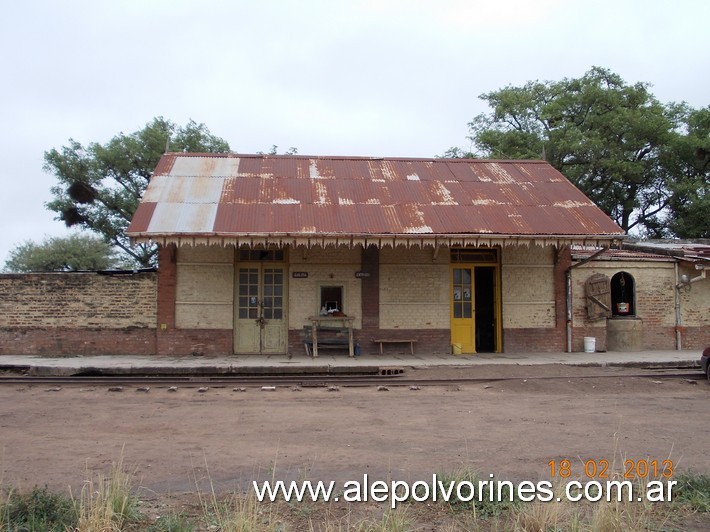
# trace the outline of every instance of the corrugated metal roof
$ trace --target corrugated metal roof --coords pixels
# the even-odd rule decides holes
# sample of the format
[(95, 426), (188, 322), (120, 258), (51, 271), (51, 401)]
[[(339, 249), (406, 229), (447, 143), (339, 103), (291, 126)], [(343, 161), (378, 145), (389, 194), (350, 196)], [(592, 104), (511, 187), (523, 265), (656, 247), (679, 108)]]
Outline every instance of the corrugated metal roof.
[(127, 232), (137, 241), (151, 240), (165, 243), (181, 239), (213, 239), (249, 243), (254, 236), (289, 243), (288, 238), (299, 239), (321, 236), (335, 237), (337, 242), (378, 238), (389, 243), (388, 236), (413, 242), (458, 236), (476, 240), (477, 236), (521, 239), (530, 238), (549, 238), (576, 243), (619, 239), (624, 232), (563, 176), (544, 161), (499, 161), (464, 159), (389, 159), (354, 157), (329, 157), (175, 153), (162, 156)]
[(632, 250), (636, 250), (651, 253), (656, 253), (691, 259), (706, 261), (710, 260), (710, 242), (706, 239), (700, 239), (696, 241), (690, 240), (646, 240), (630, 242), (626, 243), (624, 247)]
[[(660, 262), (675, 262), (675, 258), (670, 256), (622, 249), (608, 249), (602, 254), (594, 259), (598, 261), (623, 261)], [(601, 248), (572, 248), (572, 260), (581, 260), (586, 259), (598, 252)]]

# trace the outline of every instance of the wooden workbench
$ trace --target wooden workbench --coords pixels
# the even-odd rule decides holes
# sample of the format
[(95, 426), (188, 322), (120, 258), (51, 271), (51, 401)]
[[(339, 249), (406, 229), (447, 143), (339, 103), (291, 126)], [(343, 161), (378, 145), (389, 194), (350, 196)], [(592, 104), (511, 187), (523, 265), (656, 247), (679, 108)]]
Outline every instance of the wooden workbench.
[(339, 325), (340, 323), (343, 328), (348, 330), (348, 340), (349, 356), (354, 357), (353, 323), (355, 318), (350, 316), (311, 316), (308, 318), (312, 325), (311, 332), (312, 337), (313, 353), (314, 358), (318, 357), (318, 331), (319, 327), (331, 327)]

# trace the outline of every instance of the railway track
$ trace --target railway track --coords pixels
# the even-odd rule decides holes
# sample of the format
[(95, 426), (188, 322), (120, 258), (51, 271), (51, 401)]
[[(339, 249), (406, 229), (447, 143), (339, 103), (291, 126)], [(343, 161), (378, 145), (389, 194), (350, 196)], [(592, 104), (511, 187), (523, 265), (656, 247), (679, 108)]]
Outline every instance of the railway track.
[(266, 375), (246, 376), (242, 375), (156, 376), (127, 375), (117, 376), (40, 376), (24, 375), (0, 376), (0, 386), (21, 385), (29, 386), (108, 387), (143, 387), (147, 386), (162, 387), (212, 387), (216, 388), (233, 386), (252, 387), (275, 386), (275, 387), (298, 386), (305, 388), (336, 386), (348, 387), (389, 386), (447, 386), (523, 380), (532, 381), (547, 381), (577, 379), (586, 379), (637, 378), (659, 380), (680, 379), (702, 381), (704, 377), (699, 369), (694, 371), (686, 369), (658, 369), (641, 372), (618, 374), (603, 373), (583, 375), (484, 377), (448, 378), (413, 378), (403, 373), (384, 375), (364, 375), (342, 374), (314, 375)]

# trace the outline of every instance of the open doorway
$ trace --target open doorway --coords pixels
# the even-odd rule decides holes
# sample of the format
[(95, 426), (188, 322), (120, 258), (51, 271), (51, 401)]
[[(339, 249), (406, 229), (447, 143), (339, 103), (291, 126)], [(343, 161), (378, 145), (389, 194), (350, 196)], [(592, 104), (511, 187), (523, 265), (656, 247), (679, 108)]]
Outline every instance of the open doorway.
[(497, 352), (496, 337), (495, 286), (495, 279), (496, 267), (479, 266), (474, 268), (475, 284), (475, 308), (476, 352)]
[(498, 248), (456, 248), (451, 250), (451, 336), (452, 350), (461, 354), (486, 352), (493, 353), (502, 351), (500, 313), (500, 267), (498, 263)]

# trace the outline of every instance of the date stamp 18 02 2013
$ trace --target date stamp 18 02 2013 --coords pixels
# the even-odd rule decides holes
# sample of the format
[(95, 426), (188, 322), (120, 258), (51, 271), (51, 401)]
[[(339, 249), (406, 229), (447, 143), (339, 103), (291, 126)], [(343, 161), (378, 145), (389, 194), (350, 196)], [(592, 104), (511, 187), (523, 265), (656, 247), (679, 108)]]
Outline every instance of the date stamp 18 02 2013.
[[(569, 459), (549, 460), (550, 477), (569, 478), (584, 477), (592, 479), (607, 479), (617, 475), (614, 467), (605, 459), (597, 459), (579, 460), (578, 465), (574, 465)], [(626, 459), (623, 463), (623, 472), (619, 470), (618, 475), (625, 479), (672, 478), (674, 471), (673, 461), (669, 459), (659, 460), (637, 459), (639, 460)]]

